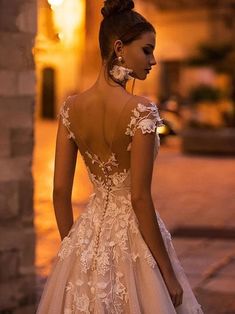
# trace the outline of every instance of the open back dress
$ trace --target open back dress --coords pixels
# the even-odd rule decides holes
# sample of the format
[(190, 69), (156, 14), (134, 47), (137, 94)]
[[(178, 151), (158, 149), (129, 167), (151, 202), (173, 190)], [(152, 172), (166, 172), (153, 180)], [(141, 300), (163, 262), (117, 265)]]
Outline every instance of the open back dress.
[[(153, 132), (156, 134), (155, 139), (154, 160), (156, 158), (160, 143), (157, 127), (162, 125), (157, 106), (151, 101), (146, 101), (133, 104), (131, 97), (127, 102), (117, 109), (116, 119), (105, 121), (106, 113), (102, 107), (94, 111), (94, 107), (81, 107), (73, 100), (77, 95), (68, 97), (61, 107), (59, 115), (66, 130), (68, 139), (75, 142), (84, 160), (94, 190), (90, 197), (85, 210), (75, 221), (67, 236), (63, 238), (53, 264), (51, 272), (45, 285), (36, 314), (76, 314), (80, 313), (109, 314), (203, 314), (201, 307), (197, 301), (182, 267), (176, 255), (169, 233), (155, 208), (156, 216), (166, 248), (176, 275), (184, 291), (182, 304), (175, 309), (157, 263), (143, 238), (139, 228), (139, 223), (132, 206), (131, 195), (130, 159), (132, 139), (138, 131), (145, 136)], [(109, 144), (104, 132), (109, 126), (111, 135), (111, 144)], [(96, 123), (89, 123), (95, 119)]]

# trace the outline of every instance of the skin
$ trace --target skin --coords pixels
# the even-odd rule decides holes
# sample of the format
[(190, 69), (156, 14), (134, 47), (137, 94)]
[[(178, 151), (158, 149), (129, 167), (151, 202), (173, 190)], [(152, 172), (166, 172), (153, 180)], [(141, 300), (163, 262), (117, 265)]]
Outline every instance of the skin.
[(114, 49), (118, 57), (121, 56), (124, 60), (124, 66), (133, 70), (132, 76), (137, 79), (141, 80), (145, 80), (148, 74), (147, 69), (151, 69), (155, 64), (156, 66), (156, 61), (153, 53), (155, 48), (155, 41), (156, 43), (155, 33), (151, 32), (145, 32), (140, 38), (125, 46), (124, 46), (120, 40), (115, 41), (114, 45)]
[[(140, 227), (141, 232), (154, 257), (158, 264), (173, 303), (175, 307), (182, 303), (183, 290), (176, 277), (163, 241), (162, 237), (156, 217), (155, 210), (151, 195), (151, 183), (153, 167), (153, 152), (155, 140), (155, 133), (150, 134), (146, 137), (142, 136), (141, 132), (137, 132), (132, 141), (131, 164), (131, 180), (133, 183), (131, 189), (132, 204), (138, 219), (141, 222)], [(69, 141), (67, 137), (67, 132), (60, 118), (57, 135), (53, 194), (53, 201), (56, 219), (61, 238), (62, 239), (67, 235), (73, 224), (73, 214), (71, 201), (72, 189), (77, 157), (78, 148), (74, 141)], [(140, 38), (125, 46), (120, 40), (116, 40), (112, 45), (117, 57), (121, 56), (124, 61), (122, 65), (133, 70), (132, 76), (137, 79), (141, 80), (145, 80), (148, 74), (146, 70), (157, 64), (153, 53), (155, 46), (155, 33), (151, 32), (146, 32), (140, 36)], [(94, 103), (99, 104), (105, 104), (107, 111), (111, 108), (118, 118), (120, 112), (120, 104), (125, 102), (132, 96), (126, 89), (126, 85), (122, 86), (115, 82), (110, 77), (107, 82), (106, 69), (106, 62), (104, 59), (97, 79), (93, 86), (79, 95), (79, 104), (88, 104), (87, 109), (92, 108)], [(133, 96), (133, 106), (140, 102), (148, 104), (145, 98), (137, 96)], [(110, 142), (109, 134), (107, 134), (107, 141)], [(138, 153), (144, 151), (145, 154)]]

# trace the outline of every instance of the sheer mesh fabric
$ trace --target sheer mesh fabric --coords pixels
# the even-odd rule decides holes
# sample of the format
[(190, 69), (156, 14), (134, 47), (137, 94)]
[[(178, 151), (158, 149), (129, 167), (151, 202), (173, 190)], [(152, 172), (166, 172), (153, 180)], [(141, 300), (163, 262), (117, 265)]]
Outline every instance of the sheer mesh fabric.
[(156, 105), (150, 102), (136, 104), (135, 96), (130, 96), (128, 100), (119, 106), (107, 106), (104, 104), (80, 104), (76, 96), (69, 96), (62, 106), (60, 112), (64, 126), (67, 128), (69, 138), (75, 142), (84, 160), (90, 174), (103, 181), (107, 181), (108, 177), (114, 174), (120, 174), (127, 173), (130, 169), (130, 155), (132, 138), (137, 130), (141, 130), (142, 134), (156, 132), (156, 127), (162, 124), (162, 120), (160, 119)]
[[(160, 138), (152, 136), (156, 131), (156, 127), (162, 124), (156, 105), (145, 99), (132, 96), (124, 101), (120, 99), (110, 103), (83, 102), (75, 95), (67, 99), (62, 106), (59, 115), (62, 120), (62, 129), (59, 146), (65, 148), (65, 153), (61, 147), (59, 154), (63, 160), (59, 162), (62, 168), (65, 163), (67, 168), (74, 161), (75, 157), (70, 157), (78, 148), (87, 166), (91, 180), (94, 185), (94, 193), (90, 196), (86, 209), (74, 223), (67, 236), (63, 238), (49, 278), (46, 284), (38, 309), (37, 314), (78, 314), (82, 313), (101, 314), (109, 313), (122, 314), (139, 314), (146, 313), (153, 314), (157, 313), (162, 314), (202, 314), (200, 306), (195, 298), (172, 245), (171, 236), (156, 210), (156, 216), (165, 245), (178, 279), (184, 289), (183, 303), (175, 309), (158, 266), (141, 234), (138, 221), (132, 206), (131, 195), (134, 186), (138, 181), (132, 172), (139, 174), (143, 165), (152, 163), (152, 144), (156, 141), (154, 146), (155, 158)], [(65, 134), (74, 145), (67, 145)], [(147, 153), (140, 148), (151, 146)], [(148, 177), (147, 172), (143, 170), (144, 177)], [(146, 185), (143, 177), (141, 184)], [(73, 170), (65, 169), (71, 174)], [(143, 207), (143, 221), (145, 212)], [(144, 139), (147, 134), (151, 135)], [(130, 177), (134, 178), (131, 183)]]

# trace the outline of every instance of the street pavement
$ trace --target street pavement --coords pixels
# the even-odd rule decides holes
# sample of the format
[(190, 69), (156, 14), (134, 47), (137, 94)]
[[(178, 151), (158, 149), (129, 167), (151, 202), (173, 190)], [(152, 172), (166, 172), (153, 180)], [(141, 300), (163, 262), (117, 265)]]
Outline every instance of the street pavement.
[[(179, 258), (199, 302), (202, 306), (205, 314), (235, 314), (235, 166), (235, 157), (188, 155), (181, 154), (180, 139), (171, 137), (161, 147), (154, 165), (152, 185), (152, 194), (155, 206), (172, 235), (172, 240)], [(39, 298), (46, 279), (50, 272), (52, 263), (60, 242), (53, 211), (52, 200), (52, 194), (54, 150), (57, 123), (49, 121), (37, 121), (35, 134), (36, 144), (34, 154), (34, 163), (33, 168), (35, 184), (35, 224), (37, 235), (36, 258), (37, 284), (37, 297)], [(89, 195), (92, 191), (92, 186), (88, 179), (86, 171), (80, 156), (79, 156), (75, 174), (73, 194), (73, 206), (76, 219), (84, 209)]]
[[(180, 147), (180, 139), (172, 137), (162, 145), (155, 163), (152, 186), (152, 192), (155, 206), (171, 233), (175, 249), (199, 302), (206, 314), (235, 314), (235, 156), (231, 157), (194, 155), (182, 155)], [(180, 234), (177, 230), (181, 230)]]

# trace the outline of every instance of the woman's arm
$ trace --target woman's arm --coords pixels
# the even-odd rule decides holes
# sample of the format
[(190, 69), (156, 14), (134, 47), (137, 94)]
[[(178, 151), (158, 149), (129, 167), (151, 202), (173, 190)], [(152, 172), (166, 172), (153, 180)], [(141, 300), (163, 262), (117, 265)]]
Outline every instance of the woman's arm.
[(136, 113), (136, 119), (137, 123), (134, 127), (132, 142), (131, 147), (131, 197), (132, 205), (139, 223), (139, 229), (145, 241), (157, 263), (161, 272), (169, 292), (170, 296), (175, 307), (182, 303), (183, 290), (178, 281), (175, 274), (163, 240), (161, 232), (158, 223), (152, 198), (151, 193), (151, 186), (154, 158), (154, 149), (155, 145), (156, 129), (154, 125), (156, 121), (156, 112), (153, 111), (153, 114), (148, 114), (145, 120), (146, 113), (144, 109), (140, 107), (140, 114)]
[(56, 142), (55, 159), (53, 193), (53, 202), (54, 208), (58, 229), (60, 234), (61, 240), (67, 235), (73, 224), (72, 195), (72, 190), (75, 170), (77, 157), (77, 153), (78, 149), (76, 144), (72, 138), (68, 138), (68, 131), (64, 125), (63, 126), (61, 115), (59, 119), (58, 128)]
[(142, 135), (141, 130), (137, 130), (132, 140), (131, 153), (131, 196), (133, 208), (138, 219), (141, 233), (157, 263), (162, 273), (173, 272), (170, 260), (164, 244), (157, 220), (154, 206), (151, 194), (151, 187), (153, 164), (155, 133), (147, 134)]

